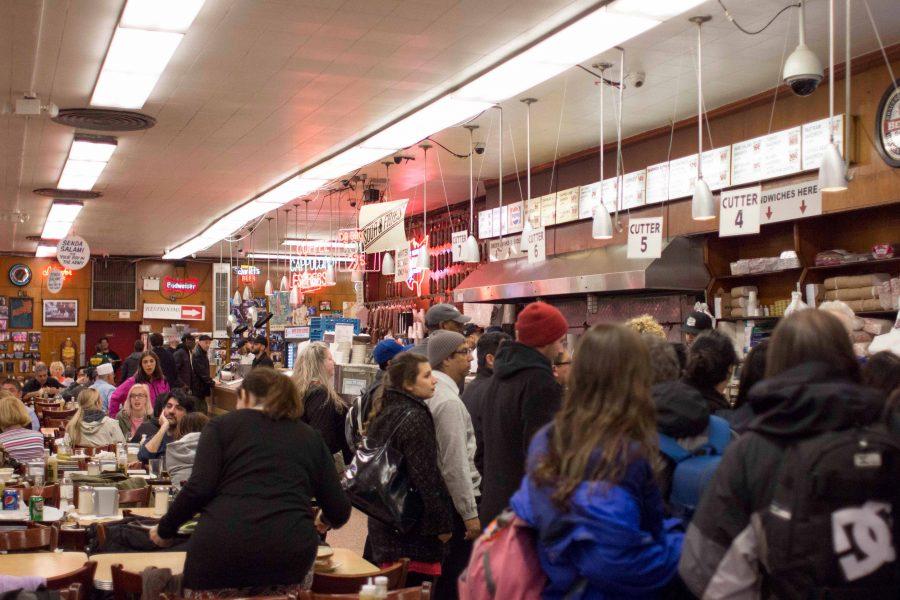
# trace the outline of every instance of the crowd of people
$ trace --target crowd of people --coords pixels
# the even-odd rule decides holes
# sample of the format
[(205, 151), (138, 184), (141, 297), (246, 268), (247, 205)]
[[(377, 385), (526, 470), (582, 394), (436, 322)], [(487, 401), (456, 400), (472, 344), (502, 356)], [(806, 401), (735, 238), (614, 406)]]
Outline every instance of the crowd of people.
[[(117, 387), (107, 362), (86, 370), (67, 386), (59, 374), (39, 363), (26, 386), (7, 380), (0, 395), (0, 445), (20, 461), (41, 455), (43, 442), (33, 414), (20, 400), (77, 386), (77, 409), (66, 428), (66, 440), (74, 447), (140, 442), (139, 461), (163, 457), (182, 490), (150, 537), (160, 548), (171, 545), (179, 527), (200, 512), (201, 518), (187, 551), (185, 588), (254, 595), (287, 593), (308, 585), (316, 548), (330, 528), (342, 526), (350, 517), (354, 491), (342, 488), (341, 473), (365, 468), (357, 454), (389, 447), (409, 496), (392, 522), (380, 511), (369, 512), (364, 557), (381, 567), (408, 558), (408, 585), (433, 580), (436, 598), (456, 598), (458, 585), (474, 585), (465, 572), (485, 568), (472, 550), (497, 538), (481, 536), (488, 524), (514, 522), (532, 532), (529, 543), (542, 577), (544, 598), (654, 598), (795, 597), (798, 590), (818, 590), (827, 595), (851, 587), (873, 598), (891, 597), (900, 584), (896, 547), (900, 448), (900, 357), (882, 352), (860, 364), (843, 323), (825, 310), (803, 310), (781, 320), (773, 334), (740, 360), (731, 342), (704, 312), (691, 313), (684, 325), (685, 343), (672, 343), (650, 318), (592, 326), (568, 349), (569, 323), (556, 307), (537, 301), (521, 309), (512, 333), (475, 328), (452, 304), (437, 304), (425, 313), (426, 338), (411, 348), (385, 338), (373, 349), (378, 377), (351, 403), (334, 389), (335, 362), (326, 343), (303, 344), (289, 377), (273, 369), (264, 342), (253, 340), (254, 366), (241, 382), (237, 410), (210, 420), (205, 413), (210, 385), (206, 336), (185, 338), (172, 354), (153, 333), (148, 351), (136, 343)], [(500, 585), (516, 572), (494, 574)]]

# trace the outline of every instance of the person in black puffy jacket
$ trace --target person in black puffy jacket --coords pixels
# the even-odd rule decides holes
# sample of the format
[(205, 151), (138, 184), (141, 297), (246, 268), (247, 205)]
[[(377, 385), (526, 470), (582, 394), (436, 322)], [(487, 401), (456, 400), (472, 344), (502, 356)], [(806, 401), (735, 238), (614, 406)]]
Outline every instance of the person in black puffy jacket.
[(321, 342), (312, 342), (301, 351), (295, 362), (292, 378), (299, 391), (304, 407), (303, 421), (319, 432), (332, 454), (341, 453), (345, 463), (349, 464), (352, 454), (344, 434), (345, 418), (348, 406), (335, 390), (333, 385), (335, 368), (333, 358), (327, 346)]
[(750, 515), (771, 503), (780, 467), (790, 445), (820, 434), (873, 423), (879, 418), (884, 404), (877, 393), (860, 385), (860, 370), (845, 328), (834, 315), (816, 310), (804, 310), (780, 321), (771, 339), (767, 357), (766, 378), (751, 388), (748, 399), (756, 416), (750, 423), (746, 433), (730, 444), (718, 469), (707, 487), (686, 535), (679, 567), (680, 574), (691, 591), (699, 597), (724, 597), (743, 585), (753, 585), (745, 579), (758, 575), (748, 570), (744, 558), (753, 551), (743, 547), (749, 537), (740, 535), (750, 527)]

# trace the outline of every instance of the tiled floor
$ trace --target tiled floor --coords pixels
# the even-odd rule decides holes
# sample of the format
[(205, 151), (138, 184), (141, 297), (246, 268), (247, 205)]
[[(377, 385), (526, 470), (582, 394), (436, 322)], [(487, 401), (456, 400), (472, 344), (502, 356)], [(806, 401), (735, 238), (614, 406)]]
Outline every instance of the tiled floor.
[(360, 512), (354, 509), (350, 519), (343, 527), (337, 530), (329, 531), (327, 535), (327, 541), (331, 546), (347, 548), (361, 555), (363, 553), (363, 549), (367, 532), (367, 517)]

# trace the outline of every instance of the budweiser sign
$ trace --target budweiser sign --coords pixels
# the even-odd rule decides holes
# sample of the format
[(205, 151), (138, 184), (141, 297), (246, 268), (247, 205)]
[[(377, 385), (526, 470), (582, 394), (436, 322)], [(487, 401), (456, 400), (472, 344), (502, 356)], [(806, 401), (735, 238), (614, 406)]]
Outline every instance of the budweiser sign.
[(190, 294), (196, 292), (199, 287), (199, 280), (196, 278), (173, 278), (167, 276), (163, 278), (162, 287), (164, 294)]

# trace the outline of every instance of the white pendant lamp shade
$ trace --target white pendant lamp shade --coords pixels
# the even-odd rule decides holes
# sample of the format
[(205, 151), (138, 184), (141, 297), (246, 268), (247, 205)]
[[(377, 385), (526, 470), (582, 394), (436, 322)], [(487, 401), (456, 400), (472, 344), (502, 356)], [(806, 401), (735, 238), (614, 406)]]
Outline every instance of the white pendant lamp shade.
[(364, 272), (360, 269), (355, 269), (351, 271), (351, 282), (356, 283), (362, 282), (364, 279)]
[(236, 290), (234, 295), (233, 298), (233, 303), (236, 305), (240, 305), (242, 300), (241, 298), (241, 294)]
[(430, 270), (430, 261), (429, 246), (425, 245), (421, 247), (419, 258), (419, 265), (420, 269), (425, 270)]
[(288, 281), (286, 275), (283, 275), (281, 279), (279, 287), (280, 291), (288, 291)]
[(530, 220), (526, 218), (523, 230), (521, 234), (520, 250), (523, 252), (527, 252), (528, 248), (528, 236), (533, 230)]
[(605, 205), (601, 202), (594, 210), (593, 214), (592, 229), (592, 238), (597, 240), (610, 239), (613, 237), (613, 226), (611, 217)]
[(395, 275), (395, 265), (393, 255), (389, 252), (385, 252), (382, 263), (382, 269), (381, 271), (383, 275)]
[(234, 328), (237, 324), (237, 319), (235, 315), (233, 314), (229, 314), (227, 318), (228, 323)]
[(698, 178), (695, 182), (692, 200), (692, 218), (695, 220), (710, 220), (715, 218), (716, 214), (716, 203), (708, 185), (703, 178)]
[(270, 279), (267, 279), (265, 283), (265, 295), (271, 295), (273, 292), (273, 285)]
[(325, 273), (325, 279), (327, 284), (335, 284), (335, 270), (333, 264), (329, 264), (326, 268)]
[(249, 322), (255, 323), (258, 317), (258, 310), (256, 306), (252, 306), (247, 309), (248, 319)]
[(243, 296), (242, 296), (244, 300), (250, 300), (252, 297), (252, 293), (249, 287), (245, 285), (243, 292)]
[(464, 244), (462, 253), (463, 261), (467, 263), (477, 263), (481, 262), (480, 249), (477, 241), (474, 235), (469, 235)]
[(299, 304), (299, 291), (296, 285), (291, 288), (289, 296), (289, 303), (292, 307), (296, 308)]
[(823, 154), (818, 176), (818, 184), (820, 192), (837, 192), (847, 190), (848, 182), (846, 175), (846, 168), (837, 146), (833, 142), (826, 147)]

